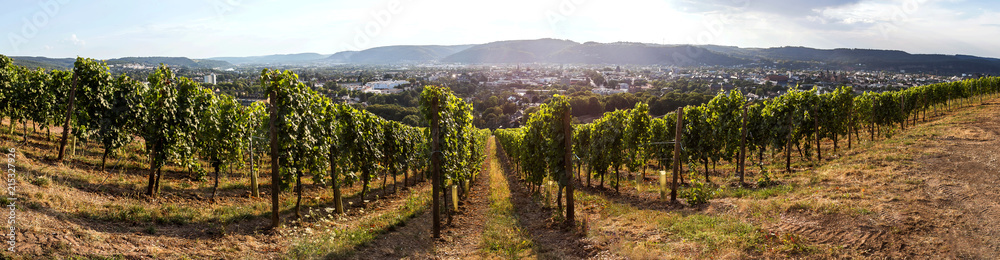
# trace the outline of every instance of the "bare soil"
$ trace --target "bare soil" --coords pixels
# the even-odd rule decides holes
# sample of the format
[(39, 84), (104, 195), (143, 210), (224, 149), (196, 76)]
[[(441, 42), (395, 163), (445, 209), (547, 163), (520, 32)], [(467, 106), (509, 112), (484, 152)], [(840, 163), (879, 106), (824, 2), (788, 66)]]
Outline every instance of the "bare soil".
[[(4, 249), (3, 256), (30, 259), (75, 256), (110, 256), (131, 259), (158, 258), (281, 258), (289, 245), (287, 240), (270, 228), (270, 213), (249, 216), (227, 223), (208, 221), (193, 221), (186, 223), (163, 223), (124, 221), (106, 221), (82, 217), (76, 209), (84, 205), (93, 205), (99, 208), (110, 205), (137, 206), (142, 211), (156, 210), (157, 206), (172, 205), (193, 208), (217, 208), (248, 206), (270, 200), (268, 182), (261, 183), (261, 198), (250, 197), (249, 188), (220, 188), (216, 202), (209, 200), (211, 190), (193, 181), (192, 173), (172, 167), (165, 167), (163, 181), (171, 184), (163, 188), (159, 197), (153, 198), (144, 195), (146, 170), (127, 163), (120, 168), (115, 165), (115, 158), (109, 159), (107, 173), (91, 162), (100, 160), (99, 147), (87, 147), (81, 142), (76, 158), (59, 164), (53, 160), (57, 137), (49, 140), (29, 129), (28, 142), (22, 144), (20, 135), (13, 139), (4, 138), (3, 147), (17, 147), (17, 156), (18, 236), (14, 255)], [(364, 199), (371, 202), (361, 207), (360, 186), (343, 187), (345, 207), (348, 213), (339, 217), (340, 225), (352, 225), (369, 216), (391, 211), (406, 201), (407, 189), (429, 189), (427, 183), (420, 183), (411, 176), (411, 186), (404, 185), (400, 177), (400, 191), (392, 194), (392, 181), (385, 187), (389, 190), (384, 197), (381, 188), (372, 188)], [(311, 209), (320, 210), (332, 207), (330, 188), (310, 183), (305, 185), (303, 213)], [(282, 222), (287, 224), (296, 214), (286, 207), (281, 213)], [(228, 176), (231, 182), (248, 182), (249, 178), (238, 173)], [(43, 175), (51, 181), (43, 186), (36, 185), (33, 180)], [(284, 202), (295, 193), (285, 192), (281, 195)], [(132, 183), (122, 184), (114, 180), (120, 178)], [(186, 188), (179, 183), (194, 183)], [(372, 186), (379, 187), (378, 181), (373, 181)], [(140, 215), (140, 211), (125, 214)], [(270, 179), (262, 174), (261, 180)]]
[[(600, 195), (613, 202), (656, 212), (734, 216), (751, 223), (766, 235), (762, 245), (769, 248), (790, 243), (781, 239), (790, 235), (806, 248), (793, 250), (762, 250), (733, 257), (706, 255), (711, 258), (810, 258), (939, 259), (1000, 259), (1000, 118), (1000, 104), (995, 100), (986, 104), (946, 111), (892, 137), (856, 145), (833, 154), (828, 140), (824, 145), (824, 163), (811, 169), (799, 162), (796, 172), (777, 176), (794, 190), (763, 199), (745, 198), (715, 198), (707, 206), (691, 207), (683, 203), (662, 203), (656, 193), (641, 191), (623, 181), (620, 194), (609, 188), (576, 186), (579, 192)], [(12, 256), (30, 259), (75, 256), (116, 256), (128, 259), (163, 258), (287, 258), (289, 240), (265, 228), (270, 220), (266, 214), (224, 223), (197, 222), (185, 224), (124, 222), (114, 223), (79, 217), (70, 205), (81, 202), (102, 205), (135, 201), (201, 207), (214, 205), (205, 198), (210, 191), (198, 187), (170, 190), (154, 201), (139, 195), (142, 184), (132, 186), (52, 175), (53, 183), (47, 187), (37, 186), (28, 180), (19, 180), (20, 197), (18, 253)], [(431, 239), (431, 212), (426, 211), (353, 251), (353, 259), (456, 259), (487, 258), (480, 245), (489, 206), (489, 178), (479, 177), (438, 240)], [(537, 193), (529, 192), (500, 152), (497, 158), (487, 158), (486, 163), (500, 163), (506, 173), (518, 222), (531, 237), (533, 258), (582, 259), (626, 258), (638, 254), (618, 252), (613, 241), (599, 241), (553, 217), (555, 208), (543, 207)], [(60, 165), (49, 160), (54, 142), (33, 134), (19, 152), (18, 164), (27, 164), (37, 171), (60, 172), (72, 167), (102, 179), (123, 177), (141, 181), (145, 171), (140, 167), (127, 167), (114, 175), (101, 172), (93, 162), (94, 152), (83, 150), (81, 157), (92, 158)], [(393, 210), (406, 201), (403, 190), (375, 200), (382, 190), (371, 190), (366, 207), (360, 208), (361, 198), (349, 197), (344, 204), (352, 210), (336, 222), (343, 227), (368, 217)], [(610, 222), (624, 233), (606, 236), (655, 244), (668, 239), (661, 230), (639, 227), (625, 220)], [(248, 205), (264, 198), (249, 198), (245, 189), (220, 190), (220, 205)], [(305, 198), (322, 201), (312, 204), (315, 209), (330, 208), (328, 190), (314, 185), (308, 186)], [(599, 215), (595, 209), (577, 203), (578, 223)], [(179, 182), (192, 178), (187, 172), (170, 170), (163, 178)], [(731, 174), (713, 174), (714, 180), (731, 180)], [(430, 189), (425, 181), (406, 189)], [(6, 147), (21, 139), (7, 136)], [(696, 252), (673, 257), (706, 256)], [(294, 213), (284, 210), (282, 218), (289, 219)], [(357, 188), (345, 188), (345, 195), (354, 193)], [(649, 255), (651, 259), (671, 256)]]
[[(498, 156), (504, 157), (501, 161), (507, 177), (515, 210), (518, 214), (518, 219), (521, 224), (531, 234), (531, 238), (535, 245), (534, 252), (542, 258), (549, 259), (581, 259), (594, 257), (606, 249), (589, 240), (575, 227), (568, 226), (560, 219), (553, 218), (553, 210), (560, 210), (554, 207), (544, 207), (536, 200), (537, 196), (528, 191), (526, 184), (519, 180), (506, 159), (503, 152), (497, 151)], [(576, 203), (576, 216), (580, 216), (583, 211), (580, 203)]]
[(398, 228), (393, 232), (384, 235), (357, 250), (351, 259), (398, 259), (402, 258), (421, 259), (467, 259), (477, 257), (479, 250), (485, 217), (489, 204), (489, 178), (483, 175), (491, 160), (487, 159), (482, 167), (480, 174), (470, 186), (470, 192), (466, 198), (460, 199), (458, 211), (453, 211), (451, 224), (447, 223), (447, 214), (441, 214), (442, 224), (441, 239), (432, 239), (432, 212), (428, 210), (407, 222), (405, 226)]
[(852, 170), (839, 177), (860, 183), (861, 192), (871, 196), (860, 198), (871, 204), (872, 214), (817, 214), (800, 210), (790, 210), (781, 214), (776, 224), (767, 225), (773, 232), (798, 234), (816, 244), (842, 248), (842, 254), (830, 255), (836, 257), (945, 259), (996, 259), (1000, 258), (1000, 176), (998, 161), (1000, 142), (1000, 104), (994, 101), (982, 106), (955, 111), (924, 124), (929, 130), (905, 133), (904, 142), (888, 149), (892, 153), (912, 155), (914, 160), (892, 161), (890, 154), (890, 160), (870, 160), (850, 158), (890, 177), (872, 176), (872, 172)]

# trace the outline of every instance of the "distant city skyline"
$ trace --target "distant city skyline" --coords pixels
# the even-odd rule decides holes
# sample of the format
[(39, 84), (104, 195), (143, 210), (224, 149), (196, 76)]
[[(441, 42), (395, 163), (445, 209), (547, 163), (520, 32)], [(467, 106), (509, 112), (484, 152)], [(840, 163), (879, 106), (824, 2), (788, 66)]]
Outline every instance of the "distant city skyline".
[(985, 0), (827, 0), (807, 1), (785, 0), (647, 0), (620, 1), (576, 0), (518, 0), (487, 2), (450, 0), (303, 1), (243, 0), (115, 1), (41, 0), (6, 3), (0, 14), (4, 40), (0, 42), (0, 53), (8, 56), (89, 57), (103, 59), (134, 56), (181, 56), (195, 58), (255, 56), (314, 52), (324, 54), (394, 45), (445, 45), (478, 44), (496, 41), (552, 38), (576, 41), (616, 42), (621, 41), (666, 44), (710, 44), (749, 47), (801, 46), (826, 49), (841, 48), (890, 49), (919, 54), (962, 54), (1000, 58), (1000, 19), (1000, 6)]

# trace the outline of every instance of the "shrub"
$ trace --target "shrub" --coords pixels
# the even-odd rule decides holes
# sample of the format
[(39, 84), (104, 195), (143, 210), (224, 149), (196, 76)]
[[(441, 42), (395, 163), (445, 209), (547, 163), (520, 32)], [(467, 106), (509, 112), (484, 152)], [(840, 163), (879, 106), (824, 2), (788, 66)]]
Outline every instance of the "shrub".
[(708, 186), (704, 183), (698, 180), (697, 172), (694, 169), (690, 174), (689, 180), (691, 181), (691, 187), (685, 190), (681, 190), (680, 196), (685, 199), (688, 204), (692, 206), (704, 204), (708, 202), (716, 192), (714, 188)]
[(769, 171), (762, 171), (761, 173), (761, 177), (757, 179), (757, 184), (758, 188), (763, 188), (771, 186), (779, 184), (778, 183), (778, 182), (772, 179), (770, 175)]
[(41, 187), (48, 187), (51, 183), (51, 179), (45, 176), (39, 176), (29, 182), (33, 183), (31, 184)]

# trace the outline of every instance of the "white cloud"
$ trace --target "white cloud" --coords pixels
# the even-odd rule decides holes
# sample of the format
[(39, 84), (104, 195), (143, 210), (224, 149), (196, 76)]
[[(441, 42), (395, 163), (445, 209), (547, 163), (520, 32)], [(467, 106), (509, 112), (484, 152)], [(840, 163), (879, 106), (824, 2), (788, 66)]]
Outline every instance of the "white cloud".
[(67, 40), (74, 45), (76, 45), (81, 46), (86, 45), (86, 41), (79, 39), (76, 34), (72, 34), (70, 38), (68, 39)]
[[(172, 4), (120, 1), (113, 10), (118, 15), (96, 20), (86, 18), (106, 7), (84, 5), (65, 9), (18, 54), (67, 57), (82, 56), (105, 58), (128, 56), (176, 56), (201, 57), (263, 55), (278, 53), (318, 52), (325, 53), (389, 45), (434, 44), (474, 44), (502, 40), (556, 38), (576, 41), (717, 44), (747, 47), (802, 46), (822, 48), (865, 48), (896, 49), (918, 53), (956, 53), (1000, 57), (994, 46), (1000, 45), (1000, 31), (1000, 10), (989, 0), (635, 0), (609, 1), (579, 0), (510, 0), (506, 2), (384, 0), (368, 1), (320, 0), (290, 4), (283, 1), (245, 0), (187, 0), (186, 4)], [(37, 9), (23, 8), (8, 16), (0, 16), (0, 21), (19, 26), (21, 17), (30, 17)], [(18, 26), (9, 31), (16, 33), (22, 31)], [(5, 45), (0, 45), (0, 52), (8, 52)], [(221, 14), (217, 9), (218, 5), (225, 7)], [(367, 28), (376, 33), (365, 34)]]

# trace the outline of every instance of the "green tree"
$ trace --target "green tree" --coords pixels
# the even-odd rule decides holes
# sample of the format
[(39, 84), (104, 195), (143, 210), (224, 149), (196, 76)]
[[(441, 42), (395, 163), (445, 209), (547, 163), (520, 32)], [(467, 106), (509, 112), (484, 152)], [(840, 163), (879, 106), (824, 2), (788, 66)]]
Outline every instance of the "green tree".
[(0, 123), (6, 117), (11, 118), (10, 123), (10, 133), (13, 133), (15, 121), (12, 115), (16, 113), (14, 103), (15, 97), (13, 96), (17, 95), (15, 82), (18, 75), (15, 64), (13, 66), (13, 60), (4, 55), (0, 55)]
[(652, 119), (649, 114), (649, 107), (646, 103), (640, 102), (635, 104), (634, 108), (628, 111), (625, 128), (623, 136), (623, 143), (627, 157), (626, 165), (631, 172), (642, 171), (641, 175), (644, 179), (647, 162), (650, 157), (649, 148), (645, 143), (649, 143), (650, 137), (649, 131), (651, 126)]
[(73, 134), (78, 138), (83, 139), (87, 139), (100, 128), (101, 118), (105, 111), (110, 109), (111, 105), (110, 98), (111, 97), (113, 78), (109, 73), (106, 63), (89, 59), (77, 58), (74, 67), (74, 74), (77, 78), (74, 115), (76, 124), (73, 128)]
[(204, 110), (205, 94), (212, 94), (207, 90), (203, 89), (196, 83), (184, 77), (177, 78), (168, 67), (162, 65), (147, 78), (151, 88), (145, 98), (144, 106), (149, 108), (142, 133), (143, 138), (146, 142), (146, 149), (150, 157), (150, 172), (147, 190), (147, 195), (156, 196), (160, 188), (161, 170), (166, 162), (175, 161), (188, 168), (196, 168), (197, 164), (193, 157), (195, 141), (199, 124), (200, 111)]
[(234, 165), (242, 163), (243, 152), (249, 138), (247, 129), (251, 120), (248, 113), (243, 113), (241, 105), (233, 97), (223, 94), (218, 96), (210, 96), (206, 109), (201, 112), (197, 140), (199, 154), (207, 160), (213, 170), (214, 180), (212, 197), (213, 202), (216, 196), (219, 183), (220, 168), (224, 166), (232, 167)]
[[(46, 127), (50, 121), (52, 111), (54, 110), (56, 97), (54, 93), (50, 91), (48, 86), (51, 80), (51, 76), (41, 69), (33, 70), (23, 69), (18, 81), (20, 85), (18, 89), (21, 93), (18, 95), (21, 100), (17, 101), (24, 104), (20, 106), (24, 111), (20, 114), (33, 121), (36, 125), (40, 124)], [(25, 129), (25, 138), (28, 136), (27, 129)]]
[(295, 209), (296, 217), (300, 216), (301, 195), (303, 191), (301, 180), (303, 173), (307, 171), (313, 174), (315, 179), (322, 179), (325, 168), (327, 151), (320, 146), (321, 137), (316, 134), (323, 132), (318, 121), (322, 118), (318, 115), (322, 110), (323, 104), (320, 95), (297, 80), (298, 76), (290, 71), (271, 71), (265, 68), (261, 74), (261, 81), (265, 83), (267, 92), (276, 92), (277, 103), (276, 127), (279, 149), (279, 162), (282, 180), (271, 180), (280, 182), (287, 188), (288, 179), (294, 178), (297, 197)]
[(112, 90), (108, 99), (110, 106), (101, 113), (99, 126), (97, 134), (105, 148), (102, 156), (101, 169), (105, 168), (107, 158), (110, 153), (130, 143), (133, 135), (138, 135), (145, 122), (147, 109), (143, 104), (147, 89), (145, 85), (131, 79), (127, 76), (121, 75), (113, 81)]
[(379, 142), (383, 137), (381, 131), (381, 127), (382, 121), (371, 113), (357, 110), (347, 106), (339, 106), (337, 116), (340, 126), (339, 131), (340, 150), (349, 157), (344, 159), (351, 160), (352, 169), (361, 172), (361, 176), (355, 176), (346, 181), (351, 182), (356, 178), (360, 178), (363, 183), (361, 196), (363, 205), (367, 192), (370, 180), (379, 169), (377, 163), (382, 156), (381, 151), (378, 147)]
[(714, 152), (719, 148), (718, 142), (712, 136), (713, 131), (709, 119), (711, 113), (705, 104), (700, 106), (685, 108), (684, 115), (684, 125), (683, 144), (684, 150), (690, 161), (702, 161), (705, 168), (705, 172), (706, 182), (710, 182), (708, 167), (709, 160)]

